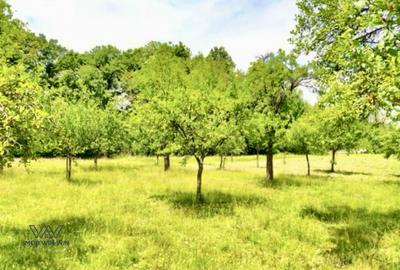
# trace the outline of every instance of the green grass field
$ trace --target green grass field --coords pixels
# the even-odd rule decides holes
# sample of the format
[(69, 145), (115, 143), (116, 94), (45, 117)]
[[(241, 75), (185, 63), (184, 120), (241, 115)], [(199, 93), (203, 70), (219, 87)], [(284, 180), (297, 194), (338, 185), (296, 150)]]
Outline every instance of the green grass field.
[[(207, 158), (203, 178), (203, 192), (206, 200), (200, 205), (194, 203), (196, 180), (196, 163), (191, 158), (185, 168), (179, 163), (181, 158), (173, 158), (171, 171), (165, 173), (161, 165), (156, 166), (154, 158), (125, 157), (99, 160), (99, 171), (94, 171), (92, 160), (79, 160), (73, 167), (71, 183), (64, 180), (64, 159), (43, 159), (32, 161), (27, 171), (17, 163), (0, 177), (0, 269), (338, 269), (400, 269), (400, 162), (394, 159), (385, 160), (381, 155), (338, 155), (337, 173), (327, 173), (329, 156), (311, 156), (312, 176), (306, 178), (306, 164), (303, 156), (288, 155), (285, 162), (280, 154), (275, 160), (276, 181), (269, 187), (263, 186), (264, 160), (262, 156), (262, 168), (256, 168), (255, 156), (227, 158), (225, 170), (218, 170), (218, 158)], [(65, 225), (59, 237), (70, 242), (68, 246), (33, 247), (22, 244), (25, 239), (35, 239), (28, 229), (30, 225)]]

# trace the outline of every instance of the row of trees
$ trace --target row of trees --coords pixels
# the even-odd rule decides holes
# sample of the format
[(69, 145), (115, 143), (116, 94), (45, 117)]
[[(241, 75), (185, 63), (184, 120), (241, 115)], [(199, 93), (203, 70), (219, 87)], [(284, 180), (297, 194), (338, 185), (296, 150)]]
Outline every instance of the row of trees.
[[(288, 53), (281, 50), (257, 58), (245, 73), (235, 70), (234, 62), (223, 47), (215, 47), (206, 55), (192, 55), (190, 49), (182, 44), (151, 42), (144, 47), (123, 51), (111, 46), (100, 46), (82, 54), (67, 50), (56, 42), (33, 34), (19, 21), (13, 18), (9, 6), (0, 0), (1, 15), (0, 20), (0, 43), (4, 49), (0, 57), (1, 74), (0, 79), (0, 168), (11, 164), (14, 157), (22, 157), (23, 163), (35, 156), (62, 156), (66, 158), (66, 177), (70, 180), (72, 157), (92, 157), (97, 168), (97, 157), (125, 153), (163, 156), (165, 171), (170, 167), (169, 155), (192, 156), (197, 160), (197, 199), (201, 198), (202, 173), (206, 156), (220, 155), (222, 168), (227, 155), (255, 152), (258, 157), (261, 152), (266, 154), (266, 183), (273, 180), (273, 156), (280, 151), (288, 151), (305, 155), (309, 175), (310, 171), (309, 154), (332, 152), (331, 171), (334, 171), (336, 152), (342, 150), (366, 149), (370, 151), (384, 151), (387, 156), (400, 154), (400, 142), (397, 122), (398, 102), (398, 80), (392, 75), (396, 73), (398, 56), (390, 47), (381, 61), (390, 61), (385, 67), (384, 88), (368, 78), (369, 71), (377, 76), (384, 70), (358, 70), (355, 62), (347, 63), (354, 55), (348, 55), (349, 59), (331, 58), (338, 50), (344, 50), (340, 45), (346, 36), (324, 45), (316, 43), (316, 35), (322, 44), (325, 40), (314, 24), (318, 18), (325, 25), (331, 22), (317, 13), (334, 4), (318, 6), (321, 1), (304, 0), (299, 2), (298, 26), (292, 35), (298, 51), (319, 51), (316, 61), (310, 66), (300, 65), (296, 59), (296, 52)], [(322, 95), (319, 103), (312, 107), (302, 99), (300, 87), (314, 85)], [(372, 46), (367, 53), (383, 54), (385, 46), (376, 51)], [(362, 54), (365, 44), (352, 44)], [(379, 117), (370, 117), (384, 114), (389, 121), (379, 121)], [(334, 17), (339, 15), (333, 13), (323, 13)], [(336, 41), (339, 47), (333, 50)]]

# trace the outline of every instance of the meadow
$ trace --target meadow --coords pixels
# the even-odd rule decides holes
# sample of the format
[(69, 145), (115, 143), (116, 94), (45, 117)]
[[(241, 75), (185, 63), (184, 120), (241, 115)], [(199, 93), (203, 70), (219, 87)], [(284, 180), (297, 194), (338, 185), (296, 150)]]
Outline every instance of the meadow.
[[(306, 165), (304, 156), (279, 154), (275, 160), (276, 178), (271, 186), (265, 186), (265, 157), (261, 157), (261, 168), (256, 168), (255, 156), (227, 157), (225, 170), (218, 169), (219, 157), (206, 158), (203, 180), (204, 202), (195, 204), (196, 162), (190, 158), (185, 166), (179, 162), (182, 158), (172, 157), (170, 171), (164, 172), (161, 162), (157, 167), (155, 157), (122, 157), (98, 160), (98, 171), (94, 170), (92, 160), (79, 160), (72, 166), (72, 181), (65, 181), (65, 161), (61, 159), (39, 159), (31, 162), (27, 169), (16, 163), (0, 177), (0, 269), (338, 269), (400, 269), (400, 162), (395, 159), (385, 159), (380, 155), (339, 153), (337, 157), (337, 173), (329, 173), (329, 156), (311, 156), (312, 177), (306, 177)], [(69, 246), (26, 246), (21, 243), (27, 238), (34, 238), (29, 230), (29, 224), (54, 226), (64, 225), (59, 237), (69, 241)]]

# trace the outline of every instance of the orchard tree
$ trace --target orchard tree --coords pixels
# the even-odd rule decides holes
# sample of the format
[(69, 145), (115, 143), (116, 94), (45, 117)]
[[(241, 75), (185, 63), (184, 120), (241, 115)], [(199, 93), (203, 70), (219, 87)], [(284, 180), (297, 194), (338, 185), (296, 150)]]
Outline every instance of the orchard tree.
[[(152, 148), (149, 152), (155, 151), (156, 155), (164, 155), (164, 170), (169, 170), (170, 166), (170, 154), (174, 152), (176, 148), (174, 141), (174, 136), (168, 122), (170, 111), (162, 111), (155, 109), (151, 106), (153, 100), (161, 103), (165, 103), (172, 98), (172, 94), (175, 89), (183, 87), (186, 71), (185, 60), (174, 55), (173, 50), (169, 50), (167, 46), (162, 52), (152, 56), (145, 62), (140, 70), (136, 71), (133, 78), (136, 88), (140, 89), (141, 96), (140, 97), (142, 105), (134, 109), (135, 119), (134, 127), (142, 132), (135, 132), (140, 139), (146, 136), (151, 142), (150, 146)], [(175, 109), (172, 106), (167, 109), (173, 111)], [(141, 140), (137, 140), (139, 144)]]
[(158, 157), (161, 155), (164, 159), (164, 171), (170, 170), (170, 157), (169, 155), (177, 150), (177, 148), (174, 142), (174, 133), (166, 119), (166, 115), (154, 108), (154, 99), (143, 101), (141, 95), (130, 118), (130, 122), (132, 141), (132, 147), (133, 152), (148, 155), (157, 155), (157, 166), (158, 164)]
[(93, 157), (94, 161), (94, 167), (97, 171), (98, 161), (99, 156), (109, 156), (116, 153), (121, 153), (127, 146), (128, 132), (124, 120), (124, 116), (122, 112), (118, 112), (113, 104), (108, 105), (105, 110), (93, 105), (89, 105), (86, 109), (88, 114), (85, 116), (90, 119), (86, 128), (86, 132), (85, 136), (88, 142), (86, 146), (85, 153)]
[[(201, 201), (202, 176), (204, 167), (204, 158), (215, 153), (219, 146), (228, 141), (237, 134), (230, 132), (235, 128), (234, 113), (235, 104), (236, 100), (231, 97), (229, 89), (232, 85), (234, 78), (233, 74), (226, 72), (225, 66), (220, 62), (210, 59), (204, 58), (202, 55), (194, 57), (190, 62), (189, 67), (189, 72), (185, 74), (183, 84), (174, 85), (174, 87), (163, 88), (167, 92), (157, 97), (147, 100), (144, 95), (143, 105), (149, 106), (155, 115), (163, 116), (159, 121), (168, 123), (168, 130), (172, 130), (174, 139), (173, 142), (177, 148), (177, 153), (183, 155), (191, 155), (195, 157), (198, 166), (197, 177), (196, 201)], [(171, 80), (177, 76), (170, 76)]]
[(40, 100), (43, 93), (43, 89), (41, 85), (41, 76), (45, 66), (41, 64), (40, 57), (39, 45), (37, 37), (26, 29), (24, 24), (14, 18), (9, 5), (5, 1), (0, 0), (0, 82), (0, 172), (6, 166), (10, 166), (12, 160), (17, 155), (22, 157), (21, 161), (25, 163), (33, 156), (36, 133), (41, 127), (44, 114), (42, 108)]
[(231, 131), (236, 129), (236, 124), (234, 111), (237, 101), (231, 97), (229, 89), (232, 87), (234, 78), (233, 74), (226, 71), (225, 63), (207, 59), (200, 56), (193, 58), (190, 69), (190, 72), (186, 78), (185, 87), (176, 88), (174, 92), (170, 107), (174, 109), (170, 115), (169, 122), (177, 135), (175, 141), (179, 145), (181, 153), (185, 155), (193, 155), (198, 163), (196, 200), (201, 200), (202, 175), (204, 166), (204, 159), (209, 155), (215, 153), (218, 148), (225, 143), (234, 139), (237, 134)]
[(15, 152), (22, 156), (22, 162), (26, 162), (33, 155), (35, 138), (37, 132), (41, 127), (44, 114), (41, 106), (39, 100), (42, 90), (38, 85), (38, 81), (25, 71), (25, 68), (21, 65), (7, 67), (4, 63), (0, 66), (0, 157), (0, 173), (5, 166), (9, 166), (14, 157)]
[(359, 140), (358, 145), (359, 149), (369, 153), (380, 154), (385, 153), (385, 139), (386, 133), (390, 131), (389, 127), (390, 125), (383, 122), (377, 122), (374, 120), (369, 119), (368, 121), (364, 121), (361, 127), (363, 134), (362, 138)]
[(66, 158), (66, 179), (71, 180), (72, 159), (78, 155), (82, 154), (93, 146), (97, 145), (97, 141), (93, 142), (93, 137), (97, 138), (101, 136), (101, 127), (98, 126), (99, 122), (92, 121), (95, 116), (97, 111), (96, 103), (81, 101), (74, 103), (67, 102), (61, 99), (56, 99), (49, 105), (49, 113), (50, 117), (48, 122), (45, 136), (48, 138), (44, 148), (54, 149), (61, 155)]
[(248, 145), (256, 150), (256, 156), (257, 168), (259, 168), (259, 157), (260, 151), (264, 149), (264, 143), (267, 141), (265, 135), (265, 125), (264, 118), (263, 114), (256, 112), (252, 112), (249, 117), (245, 123), (244, 131), (245, 133), (245, 137), (248, 144)]
[(307, 112), (293, 123), (288, 131), (286, 135), (286, 145), (289, 151), (296, 153), (305, 155), (306, 160), (307, 164), (307, 174), (309, 177), (311, 172), (309, 156), (311, 154), (321, 154), (325, 152), (324, 147), (321, 143), (321, 138), (320, 133), (318, 127), (319, 122), (318, 115), (314, 112)]
[(382, 133), (381, 137), (383, 145), (383, 150), (386, 158), (389, 158), (390, 156), (394, 156), (398, 159), (400, 159), (400, 127), (392, 124), (387, 126), (386, 127), (386, 128), (381, 131)]
[(262, 130), (261, 139), (263, 142), (263, 149), (266, 153), (266, 182), (273, 181), (273, 156), (277, 149), (277, 134), (287, 129), (290, 123), (298, 117), (303, 112), (304, 104), (297, 89), (307, 74), (307, 67), (300, 66), (292, 54), (287, 55), (284, 51), (280, 50), (276, 55), (272, 53), (262, 57), (251, 64), (247, 74), (248, 99), (249, 105), (257, 120), (257, 129)]
[(336, 155), (339, 150), (346, 150), (348, 152), (357, 148), (359, 140), (361, 139), (363, 134), (362, 125), (358, 119), (357, 114), (347, 108), (339, 107), (331, 107), (325, 108), (318, 113), (319, 123), (319, 131), (321, 138), (321, 142), (325, 149), (331, 151), (332, 155), (330, 172), (334, 172), (336, 163)]
[(216, 148), (216, 153), (219, 155), (220, 159), (220, 163), (219, 168), (224, 170), (225, 166), (225, 161), (227, 156), (230, 155), (235, 155), (240, 154), (243, 150), (245, 145), (244, 138), (241, 133), (240, 127), (236, 124), (232, 124), (231, 136)]

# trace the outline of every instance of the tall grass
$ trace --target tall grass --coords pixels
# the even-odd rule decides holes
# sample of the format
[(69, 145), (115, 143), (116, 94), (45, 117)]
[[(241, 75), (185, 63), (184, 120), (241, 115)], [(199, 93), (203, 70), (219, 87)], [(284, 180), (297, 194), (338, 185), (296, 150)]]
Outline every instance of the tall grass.
[[(337, 173), (329, 173), (329, 156), (311, 156), (312, 176), (306, 177), (306, 164), (303, 156), (288, 155), (283, 163), (282, 156), (277, 156), (275, 163), (277, 178), (271, 187), (264, 187), (265, 166), (257, 169), (254, 156), (227, 158), (225, 170), (218, 170), (218, 157), (206, 158), (203, 180), (204, 201), (200, 204), (195, 203), (196, 163), (191, 158), (185, 167), (179, 164), (180, 158), (173, 157), (171, 171), (164, 172), (161, 165), (156, 167), (156, 158), (138, 157), (121, 157), (113, 159), (100, 159), (98, 171), (93, 170), (93, 160), (78, 160), (72, 169), (72, 180), (68, 183), (64, 178), (64, 159), (40, 159), (31, 163), (27, 171), (16, 163), (0, 177), (0, 269), (313, 269), (400, 269), (400, 162), (393, 159), (386, 160), (377, 155), (350, 155), (340, 154), (338, 158)], [(48, 247), (34, 247), (22, 245), (22, 240), (35, 238), (28, 230), (31, 224), (38, 226), (64, 224), (60, 238), (70, 241), (68, 246)]]

